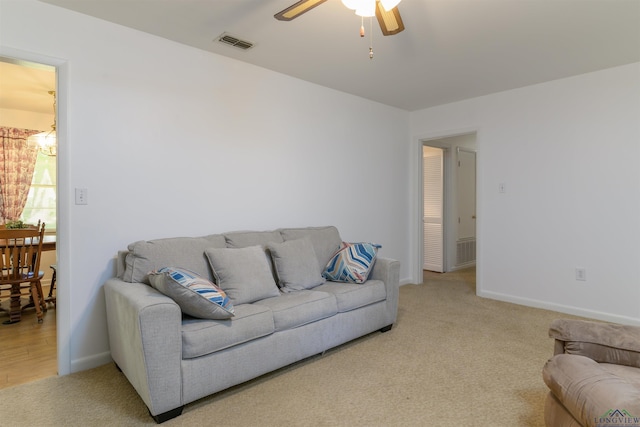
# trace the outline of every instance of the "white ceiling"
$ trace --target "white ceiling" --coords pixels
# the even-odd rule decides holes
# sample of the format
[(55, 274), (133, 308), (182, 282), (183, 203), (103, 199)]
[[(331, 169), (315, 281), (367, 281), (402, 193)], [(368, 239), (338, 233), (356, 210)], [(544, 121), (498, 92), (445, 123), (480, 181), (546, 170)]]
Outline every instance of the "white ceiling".
[[(373, 30), (364, 38), (359, 37), (360, 18), (343, 6), (340, 0), (330, 0), (290, 22), (278, 21), (272, 16), (297, 0), (40, 0), (116, 23), (352, 94), (410, 111), (542, 82), (640, 61), (640, 0), (403, 0), (399, 6), (406, 30), (398, 35), (383, 37), (374, 20)], [(256, 44), (251, 50), (243, 51), (213, 41), (224, 32)], [(374, 60), (368, 58), (370, 34), (373, 35)]]
[(56, 83), (55, 68), (23, 61), (17, 61), (0, 57), (0, 109), (18, 110), (48, 114), (53, 114), (54, 97), (47, 92), (56, 89)]

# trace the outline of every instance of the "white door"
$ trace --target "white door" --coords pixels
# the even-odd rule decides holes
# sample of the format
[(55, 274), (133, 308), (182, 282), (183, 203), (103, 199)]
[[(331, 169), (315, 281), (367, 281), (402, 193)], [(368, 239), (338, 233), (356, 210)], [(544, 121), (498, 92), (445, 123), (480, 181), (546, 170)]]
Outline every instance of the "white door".
[(458, 227), (458, 233), (456, 245), (456, 266), (460, 268), (474, 264), (476, 260), (476, 158), (475, 152), (461, 149), (458, 149), (457, 185)]
[(459, 149), (458, 154), (457, 197), (458, 195), (458, 240), (469, 239), (475, 239), (476, 235), (476, 152)]
[(424, 183), (423, 187), (424, 215), (423, 239), (424, 245), (423, 252), (424, 256), (423, 269), (433, 271), (440, 272), (444, 272), (443, 250), (443, 150), (438, 148), (423, 146), (423, 177)]

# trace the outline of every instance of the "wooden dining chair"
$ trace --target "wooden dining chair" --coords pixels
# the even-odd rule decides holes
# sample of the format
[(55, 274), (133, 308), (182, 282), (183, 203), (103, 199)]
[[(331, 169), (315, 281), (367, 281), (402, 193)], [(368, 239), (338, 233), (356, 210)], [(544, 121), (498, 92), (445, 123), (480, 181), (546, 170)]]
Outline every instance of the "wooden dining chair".
[(56, 306), (56, 300), (57, 296), (53, 294), (53, 293), (55, 289), (57, 277), (57, 264), (52, 264), (54, 265), (50, 265), (50, 267), (53, 271), (50, 285), (48, 295), (45, 299), (45, 303), (52, 302), (53, 304), (55, 308)]
[(8, 324), (20, 321), (21, 315), (21, 296), (30, 296), (35, 307), (38, 323), (43, 323), (43, 312), (46, 308), (44, 301), (41, 282), (44, 273), (39, 270), (45, 226), (40, 223), (36, 226), (30, 226), (26, 228), (8, 229), (4, 226), (0, 227), (0, 289), (9, 290), (8, 294), (0, 293), (0, 298), (10, 298), (9, 319), (3, 323)]

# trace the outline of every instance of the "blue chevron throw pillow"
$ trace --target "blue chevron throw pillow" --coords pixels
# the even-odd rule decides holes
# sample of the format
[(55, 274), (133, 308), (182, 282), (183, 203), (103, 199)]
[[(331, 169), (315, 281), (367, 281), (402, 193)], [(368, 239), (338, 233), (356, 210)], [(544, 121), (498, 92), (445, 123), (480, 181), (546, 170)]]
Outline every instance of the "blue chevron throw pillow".
[(196, 318), (213, 319), (227, 319), (234, 316), (234, 308), (230, 299), (222, 289), (210, 281), (187, 269), (171, 267), (166, 267), (148, 273), (151, 286), (173, 299), (180, 307), (183, 313)]
[(324, 277), (332, 281), (362, 284), (367, 280), (376, 258), (378, 249), (382, 247), (376, 244), (368, 243), (352, 243), (342, 242), (341, 247), (332, 258), (327, 265), (323, 273)]

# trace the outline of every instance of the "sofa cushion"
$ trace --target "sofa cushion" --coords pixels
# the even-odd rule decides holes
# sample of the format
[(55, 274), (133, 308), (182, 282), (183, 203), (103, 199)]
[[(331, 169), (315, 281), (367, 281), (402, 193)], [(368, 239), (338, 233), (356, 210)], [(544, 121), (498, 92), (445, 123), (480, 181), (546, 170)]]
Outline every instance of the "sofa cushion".
[(211, 265), (216, 282), (228, 295), (234, 305), (249, 303), (266, 298), (280, 295), (271, 270), (270, 264), (264, 249), (260, 246), (252, 246), (244, 248), (209, 248), (204, 251)]
[(635, 416), (640, 416), (640, 369), (626, 366), (599, 363), (585, 356), (565, 354), (558, 354), (550, 359), (543, 368), (543, 379), (555, 397), (581, 425), (593, 425), (595, 420), (614, 410), (626, 411)]
[(368, 243), (351, 243), (343, 242), (340, 248), (326, 265), (323, 274), (329, 280), (340, 282), (363, 283), (367, 280), (376, 258), (379, 245)]
[(129, 252), (125, 258), (125, 269), (122, 279), (127, 282), (139, 282), (149, 284), (148, 273), (166, 266), (179, 266), (187, 269), (209, 280), (213, 279), (212, 273), (204, 253), (205, 249), (214, 247), (219, 248), (227, 247), (224, 235), (210, 235), (202, 237), (183, 237), (160, 239), (145, 241), (138, 241), (128, 245)]
[(316, 291), (326, 292), (334, 295), (336, 299), (338, 312), (346, 312), (374, 303), (385, 300), (386, 298), (386, 289), (383, 281), (379, 280), (369, 280), (363, 284), (328, 282), (314, 289)]
[(173, 299), (180, 307), (183, 313), (199, 318), (208, 319), (228, 319), (234, 315), (234, 307), (226, 293), (212, 282), (197, 275), (189, 270), (171, 267), (164, 267), (149, 274), (149, 280), (154, 288)]
[(325, 226), (322, 227), (288, 228), (279, 230), (284, 240), (284, 241), (300, 239), (306, 237), (310, 238), (320, 266), (323, 270), (324, 267), (339, 248), (342, 241), (336, 227), (332, 226)]
[(337, 311), (336, 299), (331, 294), (309, 290), (303, 290), (289, 293), (273, 298), (264, 299), (253, 304), (267, 307), (272, 311), (276, 331), (280, 331), (297, 327), (335, 315)]
[(235, 307), (235, 315), (232, 319), (224, 320), (209, 320), (190, 318), (185, 318), (182, 323), (182, 359), (189, 359), (212, 353), (271, 334), (275, 331), (273, 316), (268, 307), (251, 304), (243, 304)]
[(280, 243), (284, 241), (281, 235), (278, 231), (237, 231), (237, 232), (224, 233), (227, 247), (232, 248), (242, 248), (250, 246), (257, 246), (255, 245), (265, 246), (270, 243)]
[(281, 243), (273, 243), (266, 245), (271, 255), (279, 286), (283, 292), (288, 292), (305, 289), (309, 289), (319, 285), (325, 282), (321, 268), (318, 263), (316, 255), (310, 239), (306, 237), (302, 239), (291, 240)]

